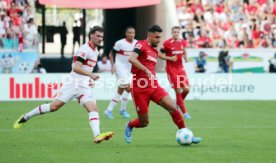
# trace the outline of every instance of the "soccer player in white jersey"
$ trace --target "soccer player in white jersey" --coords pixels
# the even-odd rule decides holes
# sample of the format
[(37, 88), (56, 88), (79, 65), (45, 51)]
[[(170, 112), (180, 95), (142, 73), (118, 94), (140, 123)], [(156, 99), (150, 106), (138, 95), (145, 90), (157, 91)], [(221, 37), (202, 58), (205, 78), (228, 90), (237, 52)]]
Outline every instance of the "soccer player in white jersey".
[[(130, 90), (129, 89), (130, 77), (131, 65), (128, 61), (130, 53), (132, 52), (137, 41), (138, 40), (134, 39), (135, 35), (135, 29), (132, 27), (127, 27), (125, 31), (125, 38), (118, 40), (115, 44), (109, 55), (110, 61), (112, 65), (112, 74), (116, 74), (117, 79), (118, 83), (118, 88), (116, 93), (112, 99), (109, 105), (105, 111), (105, 115), (110, 119), (114, 119), (112, 112), (117, 103), (121, 100), (121, 106), (120, 113), (123, 118), (129, 118), (129, 114), (126, 110), (127, 103)], [(114, 57), (115, 55), (115, 59), (114, 61)]]
[(95, 80), (99, 79), (99, 75), (92, 73), (93, 69), (97, 62), (98, 54), (97, 46), (99, 46), (103, 39), (103, 28), (98, 26), (94, 26), (91, 30), (88, 35), (90, 39), (88, 43), (86, 43), (80, 47), (75, 55), (72, 66), (72, 70), (67, 81), (63, 83), (63, 85), (55, 100), (49, 104), (44, 104), (37, 107), (29, 112), (22, 115), (19, 119), (14, 122), (13, 128), (18, 129), (22, 127), (22, 125), (29, 121), (32, 117), (59, 110), (63, 105), (75, 97), (82, 106), (88, 111), (89, 119), (90, 126), (94, 135), (94, 143), (99, 143), (104, 140), (107, 140), (111, 138), (113, 134), (113, 132), (100, 133), (100, 127), (99, 110), (96, 105), (96, 101), (92, 95), (90, 86), (94, 83)]

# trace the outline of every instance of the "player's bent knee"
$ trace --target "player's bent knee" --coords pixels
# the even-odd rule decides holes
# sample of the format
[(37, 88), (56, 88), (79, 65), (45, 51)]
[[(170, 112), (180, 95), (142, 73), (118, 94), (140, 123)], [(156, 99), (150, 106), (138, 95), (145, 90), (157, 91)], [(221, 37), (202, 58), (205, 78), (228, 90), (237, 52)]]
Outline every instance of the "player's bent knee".
[(174, 104), (170, 104), (167, 108), (167, 111), (172, 112), (173, 112), (178, 109), (176, 107)]
[(55, 100), (50, 104), (50, 108), (51, 112), (57, 111), (58, 109), (62, 107), (65, 103), (65, 102), (59, 100)]
[(141, 123), (141, 127), (147, 127), (149, 123), (149, 121), (141, 121), (143, 122), (139, 122)]
[(85, 106), (86, 103), (90, 103), (96, 106), (96, 100), (90, 95), (83, 95), (83, 96), (79, 98), (79, 102), (81, 106)]
[(61, 106), (54, 103), (50, 105), (50, 108), (51, 112), (54, 112), (58, 110)]
[(184, 90), (184, 91), (187, 95), (190, 91), (189, 87), (185, 87)]

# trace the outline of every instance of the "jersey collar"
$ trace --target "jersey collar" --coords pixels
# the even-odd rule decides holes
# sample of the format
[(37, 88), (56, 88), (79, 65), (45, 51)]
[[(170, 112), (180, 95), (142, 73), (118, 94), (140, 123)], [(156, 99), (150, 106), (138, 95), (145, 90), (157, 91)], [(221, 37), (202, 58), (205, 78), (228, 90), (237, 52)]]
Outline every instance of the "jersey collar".
[(172, 38), (171, 37), (171, 42), (180, 42), (181, 40), (182, 39), (175, 40)]
[(129, 41), (125, 38), (125, 41), (131, 44), (133, 43), (133, 39), (131, 42)]
[(94, 52), (96, 48), (89, 40), (88, 44), (90, 48), (91, 48)]

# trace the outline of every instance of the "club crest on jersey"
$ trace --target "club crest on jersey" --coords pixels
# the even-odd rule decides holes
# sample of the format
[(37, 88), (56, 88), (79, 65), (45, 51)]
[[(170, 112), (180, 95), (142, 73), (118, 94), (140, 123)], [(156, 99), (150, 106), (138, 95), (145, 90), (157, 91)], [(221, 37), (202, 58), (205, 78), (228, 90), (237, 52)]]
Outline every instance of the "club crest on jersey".
[(81, 53), (80, 56), (85, 57), (85, 53)]
[(141, 44), (137, 44), (135, 47), (135, 48), (140, 49), (141, 49), (142, 45)]

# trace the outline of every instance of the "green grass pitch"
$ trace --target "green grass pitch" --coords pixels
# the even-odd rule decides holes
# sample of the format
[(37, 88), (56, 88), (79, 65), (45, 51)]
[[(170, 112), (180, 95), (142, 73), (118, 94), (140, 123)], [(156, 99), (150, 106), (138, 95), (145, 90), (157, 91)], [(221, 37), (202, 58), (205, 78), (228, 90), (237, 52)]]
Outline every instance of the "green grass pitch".
[[(184, 162), (207, 162), (214, 163), (218, 162), (249, 163), (259, 162), (261, 163), (276, 162), (276, 101), (187, 101), (186, 105), (189, 111), (192, 116), (192, 120), (185, 121), (187, 127), (191, 128), (195, 136), (200, 136), (204, 139), (201, 144), (187, 147), (178, 145), (175, 139), (177, 129), (168, 113), (157, 105), (151, 103), (150, 108), (150, 123), (148, 127), (143, 129), (134, 129), (133, 136), (133, 143), (129, 144), (125, 143), (123, 138), (124, 126), (127, 120), (121, 118), (119, 114), (119, 106), (114, 110), (115, 120), (109, 120), (102, 114), (109, 101), (98, 101), (98, 105), (100, 109), (101, 121), (101, 131), (115, 131), (114, 137), (109, 141), (98, 144), (92, 143), (92, 134), (88, 122), (88, 113), (74, 101), (69, 103), (57, 112), (35, 117), (28, 122), (24, 128), (16, 131), (12, 129), (12, 124), (21, 114), (30, 110), (43, 102), (0, 102), (0, 162), (4, 163), (8, 162), (12, 163), (19, 162), (55, 162), (59, 163), (64, 162), (89, 162), (98, 163), (116, 162), (121, 163), (126, 162), (130, 163), (153, 162), (165, 163)], [(132, 119), (136, 117), (136, 113), (133, 106), (132, 102), (129, 102), (128, 107)]]

